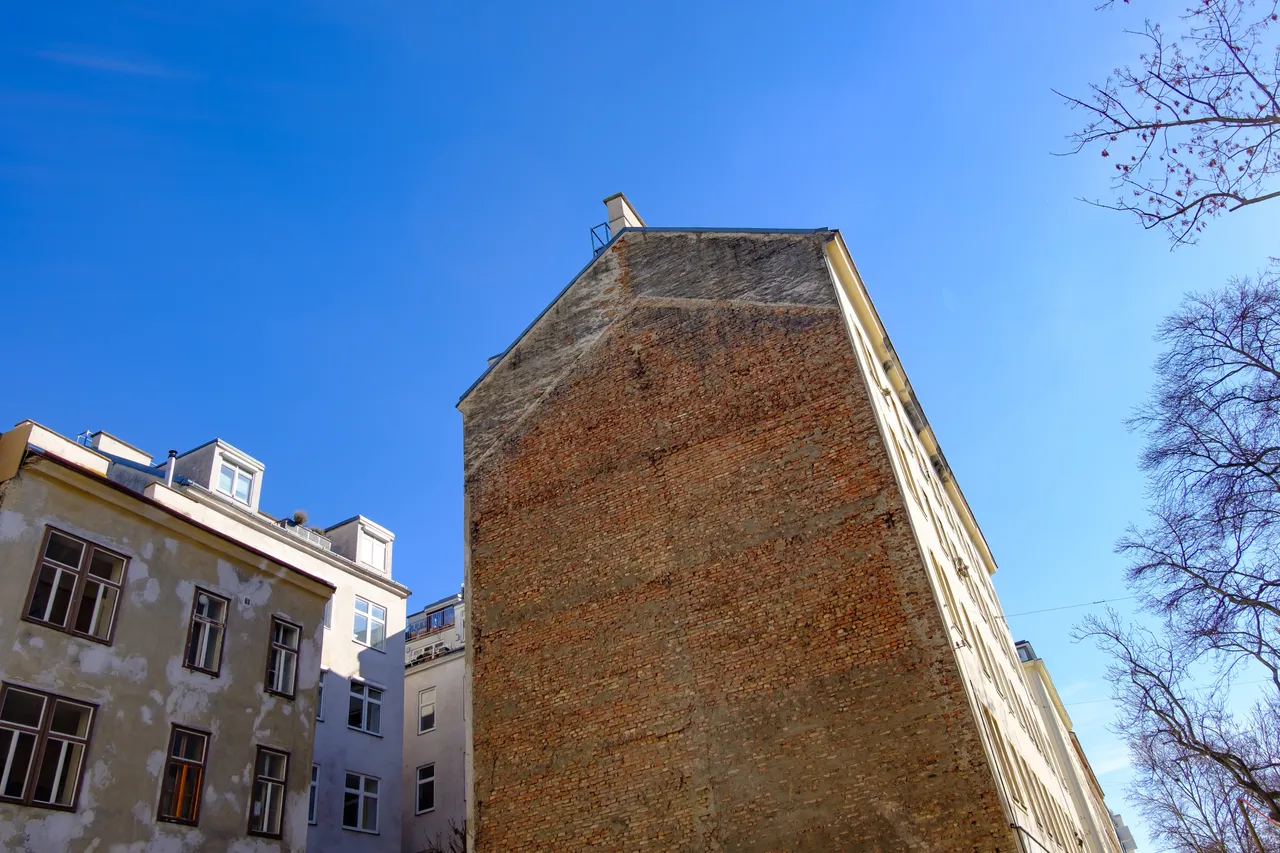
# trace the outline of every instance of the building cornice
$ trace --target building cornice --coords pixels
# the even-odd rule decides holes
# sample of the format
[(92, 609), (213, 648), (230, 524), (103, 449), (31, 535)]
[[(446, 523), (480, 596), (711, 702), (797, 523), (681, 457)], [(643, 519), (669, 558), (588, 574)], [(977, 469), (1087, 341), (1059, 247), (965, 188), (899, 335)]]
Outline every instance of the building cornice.
[(197, 484), (183, 486), (181, 491), (186, 497), (231, 519), (252, 526), (255, 530), (271, 537), (293, 549), (320, 560), (348, 574), (373, 584), (403, 599), (407, 599), (411, 592), (409, 588), (391, 579), (365, 569), (341, 556), (312, 546), (304, 540), (287, 532), (278, 525), (254, 513), (237, 508)]
[[(36, 447), (29, 447), (23, 469), (79, 490), (189, 537), (228, 556), (237, 562), (286, 579), (328, 599), (336, 588), (334, 584), (213, 529), (145, 495)], [(271, 572), (246, 555), (278, 568), (280, 572)]]
[(430, 669), (450, 661), (459, 656), (463, 656), (457, 659), (465, 659), (465, 646), (459, 646), (426, 659), (405, 668), (405, 674), (406, 678), (410, 675)]
[(864, 327), (874, 331), (870, 343), (903, 407), (909, 414), (914, 411), (921, 423), (912, 425), (926, 450), (933, 459), (946, 492), (960, 512), (961, 522), (977, 546), (989, 576), (997, 571), (996, 561), (970, 507), (952, 471), (894, 350), (889, 337), (840, 232), (834, 231), (825, 249), (839, 285), (845, 292)]

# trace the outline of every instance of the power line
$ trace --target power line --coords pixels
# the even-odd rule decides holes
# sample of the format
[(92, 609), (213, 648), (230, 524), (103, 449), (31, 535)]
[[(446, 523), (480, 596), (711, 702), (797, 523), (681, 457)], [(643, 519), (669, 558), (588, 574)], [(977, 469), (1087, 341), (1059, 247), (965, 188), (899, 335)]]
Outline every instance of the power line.
[[(1092, 704), (1102, 702), (1110, 702), (1119, 701), (1112, 697), (1107, 698), (1063, 703), (1064, 706), (1070, 706), (1088, 704)], [(1272, 681), (1268, 678), (1254, 680), (1241, 682), (1236, 682), (1231, 686), (1242, 686)], [(1210, 688), (1209, 685), (1191, 688), (1200, 691)]]
[(1099, 600), (1077, 604), (1067, 605), (1039, 610), (1023, 612), (1014, 614), (1006, 614), (1004, 618), (1038, 614), (1043, 613), (1116, 602), (1131, 600), (1137, 598), (1137, 595), (1117, 598)]

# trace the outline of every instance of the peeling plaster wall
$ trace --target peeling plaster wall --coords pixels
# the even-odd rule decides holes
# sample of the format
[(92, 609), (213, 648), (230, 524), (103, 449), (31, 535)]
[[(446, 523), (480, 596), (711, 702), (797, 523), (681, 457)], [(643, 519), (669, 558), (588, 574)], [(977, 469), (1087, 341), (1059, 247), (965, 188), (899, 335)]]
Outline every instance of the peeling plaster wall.
[[(5, 682), (46, 690), (98, 705), (77, 808), (72, 814), (0, 803), (0, 849), (7, 851), (94, 851), (98, 853), (177, 853), (200, 850), (297, 853), (305, 849), (309, 776), (325, 598), (317, 592), (265, 573), (105, 499), (73, 487), (29, 465), (5, 485), (0, 512), (0, 677)], [(52, 526), (130, 557), (114, 642), (110, 648), (20, 619), (46, 526)], [(212, 733), (198, 828), (155, 822), (160, 785), (172, 723)], [(291, 753), (282, 840), (246, 837), (253, 763), (257, 744)], [(182, 667), (192, 599), (197, 585), (231, 599), (221, 672), (217, 678)], [(265, 694), (263, 687), (272, 614), (303, 625), (295, 700)]]

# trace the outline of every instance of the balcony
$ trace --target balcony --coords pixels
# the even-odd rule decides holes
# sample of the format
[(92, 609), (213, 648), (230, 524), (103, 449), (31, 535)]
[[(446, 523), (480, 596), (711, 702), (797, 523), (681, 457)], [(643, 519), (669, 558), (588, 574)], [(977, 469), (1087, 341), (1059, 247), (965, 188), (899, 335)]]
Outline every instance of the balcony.
[(287, 532), (325, 551), (332, 551), (332, 540), (315, 531), (286, 518), (276, 522)]

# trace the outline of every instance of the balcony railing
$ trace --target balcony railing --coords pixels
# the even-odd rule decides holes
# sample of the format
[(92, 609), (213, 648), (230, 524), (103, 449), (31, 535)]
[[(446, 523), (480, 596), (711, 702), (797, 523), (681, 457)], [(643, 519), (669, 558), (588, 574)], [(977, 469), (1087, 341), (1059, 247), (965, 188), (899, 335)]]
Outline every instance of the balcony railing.
[(332, 543), (330, 539), (312, 529), (297, 524), (290, 520), (282, 520), (278, 523), (289, 533), (326, 551), (332, 551)]

